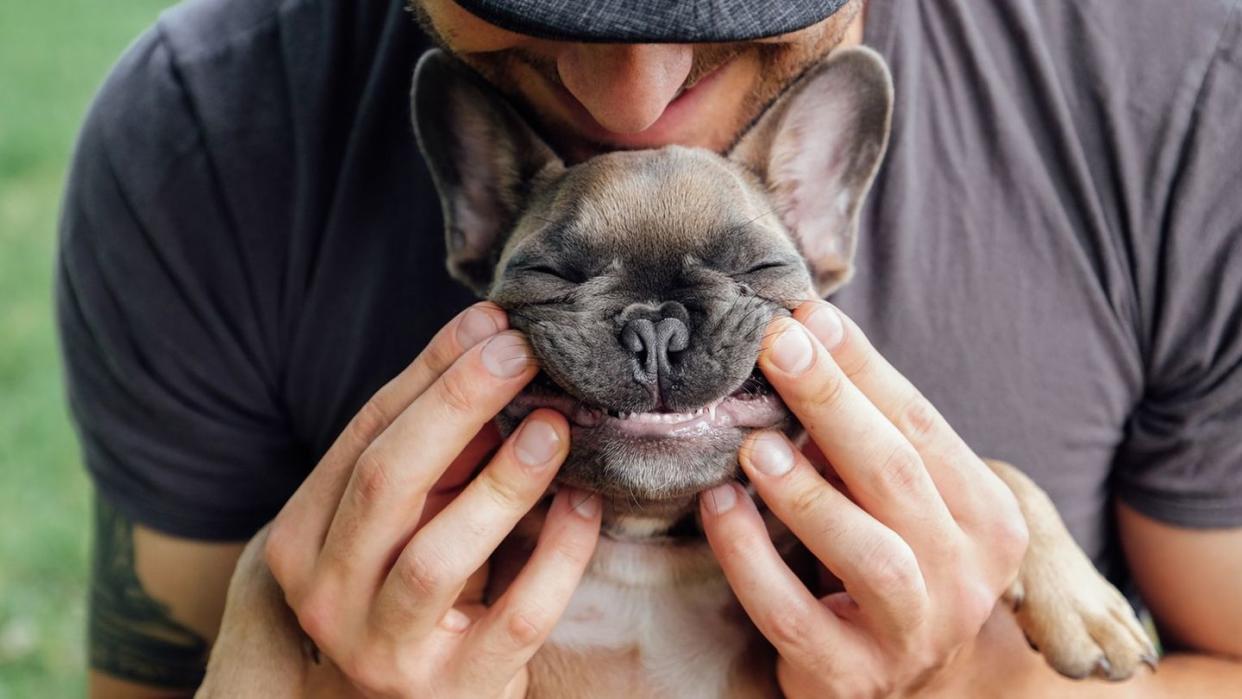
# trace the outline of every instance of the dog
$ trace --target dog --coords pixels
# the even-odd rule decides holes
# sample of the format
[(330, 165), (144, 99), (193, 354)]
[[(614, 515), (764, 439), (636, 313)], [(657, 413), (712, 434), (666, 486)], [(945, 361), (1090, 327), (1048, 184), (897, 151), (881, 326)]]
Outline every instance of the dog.
[[(418, 140), (439, 192), (445, 220), (449, 269), (455, 278), (508, 311), (511, 325), (527, 334), (542, 372), (496, 419), (505, 435), (536, 407), (555, 407), (571, 421), (571, 453), (557, 476), (560, 483), (598, 493), (605, 503), (603, 533), (590, 566), (561, 621), (530, 665), (530, 697), (778, 697), (772, 651), (741, 611), (696, 521), (698, 492), (738, 477), (737, 451), (750, 431), (776, 428), (797, 439), (802, 430), (755, 367), (765, 327), (812, 296), (825, 297), (851, 277), (859, 210), (886, 151), (893, 97), (890, 75), (881, 57), (865, 47), (837, 51), (802, 77), (751, 126), (726, 156), (684, 147), (610, 153), (567, 167), (514, 108), (467, 68), (437, 50), (422, 57), (416, 70), (412, 105)], [(1099, 574), (1069, 535), (1048, 497), (1013, 465), (987, 462), (1015, 494), (1030, 531), (1030, 544), (1017, 578), (1004, 595), (1028, 639), (1057, 671), (1071, 677), (1129, 678), (1140, 662), (1154, 663), (1155, 653), (1126, 599)], [(243, 556), (230, 591), (225, 627), (241, 629), (218, 642), (201, 696), (284, 695), (280, 679), (304, 672), (296, 625), (253, 544)], [(498, 597), (533, 547), (543, 515), (538, 509), (521, 522), (493, 559), (488, 596)], [(265, 636), (270, 657), (256, 673), (229, 667), (225, 662), (246, 634)], [(806, 554), (774, 517), (767, 517), (774, 539), (793, 561)]]

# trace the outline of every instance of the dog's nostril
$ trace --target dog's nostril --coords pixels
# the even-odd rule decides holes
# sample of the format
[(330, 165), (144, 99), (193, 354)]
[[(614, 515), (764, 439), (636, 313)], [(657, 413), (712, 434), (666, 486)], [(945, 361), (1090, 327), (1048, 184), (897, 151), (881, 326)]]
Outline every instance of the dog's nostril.
[(656, 326), (656, 343), (666, 354), (684, 351), (689, 345), (689, 332), (685, 322), (678, 318), (669, 317), (661, 320)]
[(641, 383), (654, 383), (662, 372), (666, 374), (670, 368), (671, 356), (688, 349), (690, 338), (689, 329), (684, 320), (676, 317), (664, 317), (655, 322), (647, 318), (636, 318), (625, 323), (619, 338), (621, 344), (635, 359), (635, 378)]

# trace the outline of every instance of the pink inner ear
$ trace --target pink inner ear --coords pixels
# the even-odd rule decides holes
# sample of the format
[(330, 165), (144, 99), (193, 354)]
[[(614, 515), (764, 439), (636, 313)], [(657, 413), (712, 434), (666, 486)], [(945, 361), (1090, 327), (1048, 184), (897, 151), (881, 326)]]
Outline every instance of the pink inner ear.
[(857, 193), (850, 188), (847, 170), (852, 158), (850, 138), (855, 135), (853, 109), (840, 94), (835, 101), (826, 90), (803, 96), (791, 109), (772, 146), (768, 176), (785, 224), (797, 241), (808, 260), (818, 272), (844, 269), (850, 257), (849, 224)]
[[(469, 258), (485, 255), (495, 241), (495, 237), (505, 217), (503, 206), (507, 203), (501, 191), (505, 184), (499, 178), (512, 176), (516, 169), (513, 153), (497, 131), (497, 125), (483, 113), (451, 102), (452, 113), (456, 122), (460, 151), (456, 157), (460, 180), (460, 188), (454, 195), (455, 228), (462, 238), (453, 241), (457, 247), (449, 253)], [(453, 96), (459, 100), (468, 99), (459, 93)]]

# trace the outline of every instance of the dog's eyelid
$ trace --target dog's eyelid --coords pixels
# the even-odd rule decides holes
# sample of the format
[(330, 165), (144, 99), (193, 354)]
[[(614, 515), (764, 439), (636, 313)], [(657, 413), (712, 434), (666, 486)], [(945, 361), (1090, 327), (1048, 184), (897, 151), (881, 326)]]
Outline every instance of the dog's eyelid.
[(754, 274), (775, 269), (779, 269), (787, 267), (801, 261), (788, 258), (768, 258), (752, 264), (740, 273), (744, 275)]

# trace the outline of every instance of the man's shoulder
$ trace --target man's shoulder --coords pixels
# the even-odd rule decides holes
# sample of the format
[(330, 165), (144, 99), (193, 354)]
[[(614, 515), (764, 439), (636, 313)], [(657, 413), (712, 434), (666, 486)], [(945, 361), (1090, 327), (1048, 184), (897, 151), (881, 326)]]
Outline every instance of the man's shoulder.
[(161, 15), (156, 29), (183, 60), (191, 60), (196, 57), (215, 55), (222, 51), (243, 50), (247, 44), (271, 35), (265, 30), (278, 21), (282, 13), (294, 11), (300, 6), (322, 5), (322, 0), (190, 0), (172, 7)]
[(1054, 55), (1065, 59), (1069, 70), (1098, 69), (1104, 86), (1159, 89), (1164, 80), (1169, 87), (1204, 70), (1240, 17), (1242, 0), (1189, 0), (1173, 3), (1162, 0), (1137, 0), (1086, 3), (1069, 0), (1054, 2), (1028, 0), (1026, 8), (1038, 18), (1045, 41), (1054, 48)]

